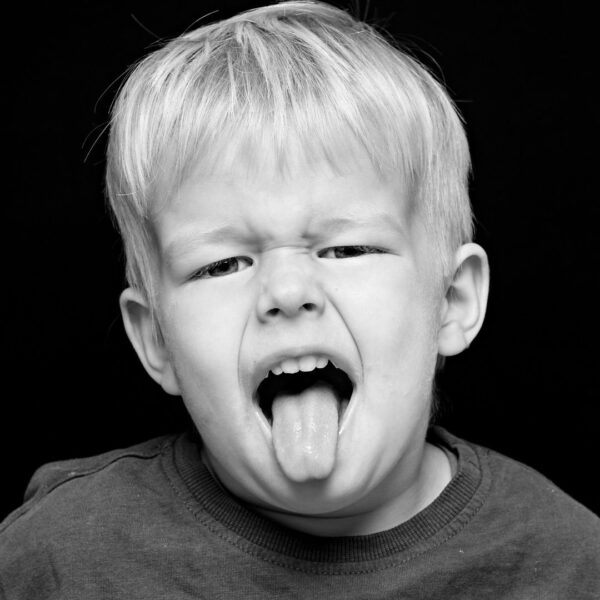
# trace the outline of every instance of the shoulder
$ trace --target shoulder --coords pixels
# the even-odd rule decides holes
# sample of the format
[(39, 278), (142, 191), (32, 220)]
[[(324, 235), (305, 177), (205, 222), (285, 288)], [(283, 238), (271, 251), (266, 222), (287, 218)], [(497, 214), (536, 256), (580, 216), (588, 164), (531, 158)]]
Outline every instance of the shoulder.
[(551, 522), (557, 530), (562, 522), (571, 533), (580, 528), (600, 534), (600, 518), (565, 492), (547, 477), (528, 465), (486, 447), (476, 446), (487, 461), (492, 478), (492, 492), (495, 497), (508, 503), (507, 508), (511, 505), (512, 510), (533, 520), (545, 523)]
[(147, 496), (160, 491), (152, 487), (158, 485), (155, 471), (160, 470), (160, 457), (169, 452), (177, 435), (156, 438), (128, 448), (116, 450), (92, 457), (54, 462), (42, 466), (34, 474), (26, 490), (24, 504), (8, 516), (0, 525), (0, 558), (15, 557), (32, 548), (42, 549), (47, 543), (68, 545), (97, 533), (96, 523), (115, 521), (142, 495)]
[[(183, 485), (177, 456), (197, 456), (196, 439), (188, 432), (154, 439), (138, 445), (88, 458), (56, 462), (43, 466), (35, 473), (27, 490), (26, 502), (0, 525), (0, 598), (104, 598), (108, 596), (118, 598), (158, 597), (161, 586), (169, 583), (168, 574), (188, 559), (190, 547), (202, 554), (204, 530), (198, 527), (197, 514), (193, 511)], [(192, 537), (196, 545), (184, 544)]]
[(555, 483), (531, 467), (486, 447), (468, 442), (441, 430), (440, 434), (443, 441), (458, 454), (460, 466), (461, 457), (476, 461), (480, 469), (482, 485), (487, 491), (478, 516), (473, 524), (502, 540), (506, 544), (533, 552), (539, 552), (541, 556), (553, 552), (565, 559), (590, 560), (600, 568), (600, 518), (559, 488)]
[(26, 489), (23, 506), (12, 513), (0, 526), (0, 534), (14, 522), (27, 513), (36, 505), (40, 503), (51, 503), (62, 494), (68, 494), (74, 487), (100, 484), (104, 479), (118, 477), (120, 473), (141, 468), (143, 464), (148, 462), (165, 452), (172, 444), (176, 435), (159, 437), (127, 448), (113, 450), (99, 455), (83, 458), (58, 461), (45, 464), (35, 471)]
[(139, 466), (146, 461), (154, 458), (163, 453), (173, 442), (176, 436), (161, 436), (127, 448), (113, 450), (94, 456), (53, 462), (43, 465), (34, 473), (25, 493), (25, 502), (38, 501), (62, 486), (79, 479), (97, 479), (123, 468)]

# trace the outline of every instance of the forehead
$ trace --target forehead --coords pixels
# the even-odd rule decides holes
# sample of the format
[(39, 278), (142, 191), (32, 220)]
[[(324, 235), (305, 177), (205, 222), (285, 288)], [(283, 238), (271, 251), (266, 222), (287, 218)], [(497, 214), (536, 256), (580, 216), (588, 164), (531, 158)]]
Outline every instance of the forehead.
[(412, 204), (410, 194), (401, 177), (395, 177), (378, 172), (366, 156), (349, 147), (341, 148), (331, 160), (323, 156), (312, 155), (292, 146), (283, 157), (268, 149), (253, 147), (238, 148), (223, 153), (220, 160), (208, 165), (201, 161), (156, 215), (161, 231), (183, 228), (202, 226), (208, 229), (243, 226), (253, 230), (285, 232), (294, 228), (306, 229), (335, 223), (338, 229), (367, 221), (385, 226), (390, 222), (406, 226)]
[(175, 137), (156, 163), (154, 185), (150, 195), (153, 199), (151, 211), (155, 215), (180, 197), (183, 189), (202, 180), (206, 181), (237, 182), (243, 185), (260, 183), (264, 185), (267, 180), (278, 186), (305, 176), (329, 172), (332, 177), (338, 176), (340, 180), (357, 172), (371, 175), (381, 183), (401, 185), (407, 189), (415, 186), (413, 169), (404, 168), (396, 162), (385, 162), (381, 156), (371, 154), (367, 147), (349, 129), (332, 127), (325, 131), (314, 131), (309, 135), (303, 135), (293, 128), (287, 131), (276, 131), (272, 124), (261, 131), (249, 128), (237, 132), (227, 128), (218, 136), (205, 143), (182, 146)]

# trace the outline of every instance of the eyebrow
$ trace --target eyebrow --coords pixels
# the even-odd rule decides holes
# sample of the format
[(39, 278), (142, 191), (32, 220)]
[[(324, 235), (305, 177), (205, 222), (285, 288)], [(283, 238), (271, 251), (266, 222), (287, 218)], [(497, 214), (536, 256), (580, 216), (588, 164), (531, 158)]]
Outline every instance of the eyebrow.
[[(165, 256), (168, 263), (172, 263), (174, 258), (191, 251), (203, 244), (214, 244), (224, 240), (233, 241), (243, 241), (247, 236), (239, 229), (231, 225), (226, 225), (205, 231), (194, 231), (182, 235), (168, 244), (165, 249)], [(377, 213), (365, 219), (348, 217), (330, 217), (318, 222), (318, 229), (335, 234), (345, 230), (350, 230), (366, 226), (394, 230), (400, 235), (404, 235), (404, 229), (398, 221), (386, 213)], [(316, 237), (313, 233), (306, 237)]]
[(382, 228), (387, 229), (391, 228), (395, 230), (402, 236), (405, 232), (404, 228), (396, 219), (385, 213), (377, 213), (367, 218), (333, 217), (320, 221), (318, 225), (320, 229), (324, 229), (332, 233), (337, 233), (346, 229), (352, 229), (365, 226)]
[(181, 235), (167, 245), (164, 252), (167, 262), (172, 262), (173, 258), (191, 251), (200, 245), (205, 244), (217, 243), (226, 239), (242, 240), (244, 236), (242, 232), (234, 226), (229, 225), (226, 225), (205, 231), (193, 231), (189, 233)]

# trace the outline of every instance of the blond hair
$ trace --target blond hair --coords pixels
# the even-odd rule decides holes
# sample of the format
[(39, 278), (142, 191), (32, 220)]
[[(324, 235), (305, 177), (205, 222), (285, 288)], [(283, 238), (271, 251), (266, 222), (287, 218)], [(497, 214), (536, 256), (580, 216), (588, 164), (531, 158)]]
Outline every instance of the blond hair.
[(469, 152), (461, 121), (445, 90), (419, 62), (390, 43), (372, 27), (331, 6), (320, 2), (294, 1), (262, 7), (185, 33), (143, 59), (130, 73), (113, 106), (107, 165), (107, 194), (124, 241), (128, 284), (141, 291), (154, 308), (156, 289), (157, 250), (152, 225), (154, 214), (198, 164), (215, 165), (235, 146), (266, 144), (284, 169), (292, 147), (301, 149), (309, 160), (336, 162), (336, 150), (346, 146), (362, 148), (380, 174), (400, 174), (411, 188), (415, 204), (438, 251), (442, 273), (448, 277), (452, 251), (472, 238), (472, 218), (468, 195)]

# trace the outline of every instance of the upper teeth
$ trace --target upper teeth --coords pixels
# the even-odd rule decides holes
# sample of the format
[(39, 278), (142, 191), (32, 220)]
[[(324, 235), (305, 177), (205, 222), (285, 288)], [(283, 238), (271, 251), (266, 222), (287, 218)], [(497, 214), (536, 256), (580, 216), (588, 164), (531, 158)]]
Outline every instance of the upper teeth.
[(277, 375), (284, 373), (291, 374), (299, 371), (306, 372), (312, 371), (316, 368), (324, 368), (328, 362), (328, 358), (312, 355), (308, 355), (295, 358), (286, 358), (276, 365), (271, 367), (270, 371)]

